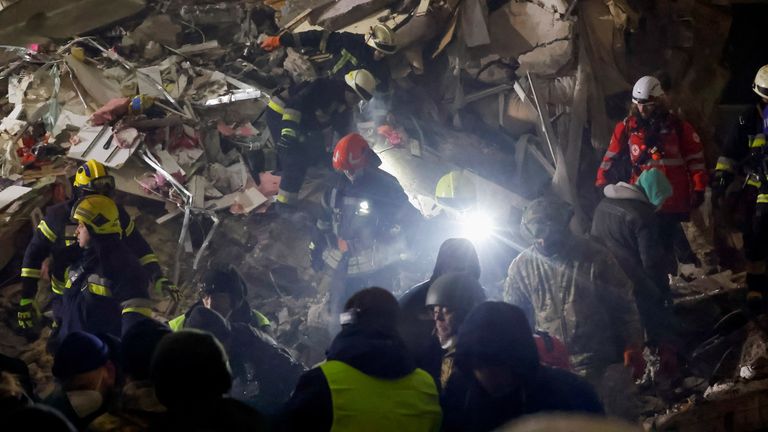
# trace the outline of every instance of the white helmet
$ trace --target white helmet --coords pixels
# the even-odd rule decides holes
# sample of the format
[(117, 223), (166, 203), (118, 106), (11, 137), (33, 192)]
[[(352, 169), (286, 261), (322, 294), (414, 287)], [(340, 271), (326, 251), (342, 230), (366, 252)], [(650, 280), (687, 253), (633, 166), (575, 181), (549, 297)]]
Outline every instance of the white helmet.
[(388, 26), (381, 24), (372, 26), (367, 39), (368, 46), (369, 45), (378, 51), (385, 54), (394, 54), (397, 50), (394, 34)]
[(363, 100), (370, 101), (373, 97), (376, 86), (376, 80), (370, 72), (364, 69), (357, 69), (359, 70), (354, 70), (346, 74), (345, 81)]
[(632, 93), (632, 99), (634, 103), (644, 103), (659, 97), (664, 96), (664, 92), (661, 85), (660, 81), (656, 78), (652, 76), (644, 76), (635, 83)]
[(768, 99), (768, 64), (759, 69), (754, 79), (752, 87), (753, 91), (761, 97)]

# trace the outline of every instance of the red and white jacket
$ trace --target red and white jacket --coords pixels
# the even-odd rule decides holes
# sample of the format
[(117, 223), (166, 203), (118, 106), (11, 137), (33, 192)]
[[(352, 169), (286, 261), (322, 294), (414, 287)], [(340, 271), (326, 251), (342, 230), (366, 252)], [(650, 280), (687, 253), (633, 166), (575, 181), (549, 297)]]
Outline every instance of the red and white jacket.
[(707, 183), (707, 175), (700, 137), (689, 123), (669, 114), (660, 131), (659, 146), (662, 150), (662, 157), (655, 161), (648, 153), (645, 141), (647, 132), (638, 125), (636, 116), (631, 116), (616, 125), (608, 148), (597, 173), (596, 186), (603, 186), (609, 183), (607, 174), (621, 154), (629, 150), (630, 159), (634, 170), (629, 182), (634, 184), (637, 178), (637, 173), (654, 167), (664, 171), (673, 188), (673, 194), (663, 205), (660, 211), (666, 213), (689, 214), (691, 210), (692, 191), (705, 191)]

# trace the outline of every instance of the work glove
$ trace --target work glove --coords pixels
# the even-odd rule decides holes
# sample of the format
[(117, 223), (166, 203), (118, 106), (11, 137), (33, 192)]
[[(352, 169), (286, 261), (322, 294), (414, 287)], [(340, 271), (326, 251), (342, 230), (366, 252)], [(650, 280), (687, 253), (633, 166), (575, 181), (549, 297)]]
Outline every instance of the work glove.
[(267, 36), (260, 44), (261, 48), (266, 51), (270, 52), (280, 47), (281, 46), (280, 41), (280, 36)]
[(26, 298), (21, 298), (17, 312), (17, 325), (20, 330), (30, 330), (36, 327), (40, 321), (41, 314), (37, 303), (34, 299)]
[(154, 286), (155, 291), (158, 295), (162, 295), (166, 296), (170, 298), (175, 302), (179, 301), (181, 297), (181, 293), (179, 288), (168, 279), (165, 277), (160, 277), (155, 281)]
[(628, 348), (624, 353), (624, 366), (630, 368), (632, 372), (633, 380), (639, 380), (644, 376), (646, 365), (643, 355), (641, 350), (637, 348)]
[(692, 209), (695, 209), (699, 207), (704, 203), (705, 199), (705, 191), (693, 191), (693, 194), (691, 199), (691, 203)]
[(725, 190), (735, 178), (734, 174), (732, 172), (724, 170), (716, 170), (712, 179), (711, 188), (712, 186), (713, 191), (716, 191), (720, 194), (724, 193)]

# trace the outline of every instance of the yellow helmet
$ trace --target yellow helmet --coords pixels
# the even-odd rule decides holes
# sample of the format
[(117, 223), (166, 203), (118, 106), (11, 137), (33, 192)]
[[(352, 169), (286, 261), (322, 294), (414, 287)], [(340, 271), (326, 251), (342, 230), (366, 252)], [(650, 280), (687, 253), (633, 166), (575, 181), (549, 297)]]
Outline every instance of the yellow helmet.
[(101, 163), (92, 159), (79, 167), (76, 173), (73, 185), (77, 188), (90, 192), (106, 195), (110, 194), (114, 188), (114, 178), (108, 174), (105, 166)]
[(466, 174), (461, 171), (452, 171), (440, 178), (437, 184), (435, 192), (436, 199), (438, 203), (444, 206), (460, 210), (465, 210), (470, 208), (476, 204), (477, 196), (474, 181)]
[(122, 230), (117, 206), (113, 200), (103, 195), (89, 195), (80, 199), (73, 208), (71, 218), (88, 226), (93, 233), (98, 234), (118, 234), (122, 236)]

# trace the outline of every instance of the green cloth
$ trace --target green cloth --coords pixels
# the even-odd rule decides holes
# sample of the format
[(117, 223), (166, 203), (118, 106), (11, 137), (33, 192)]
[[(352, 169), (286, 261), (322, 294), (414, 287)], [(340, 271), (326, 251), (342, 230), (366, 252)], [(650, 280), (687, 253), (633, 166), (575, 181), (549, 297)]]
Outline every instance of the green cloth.
[(650, 202), (658, 208), (673, 194), (672, 186), (666, 176), (660, 169), (653, 168), (645, 171), (637, 179), (636, 184), (643, 191)]

